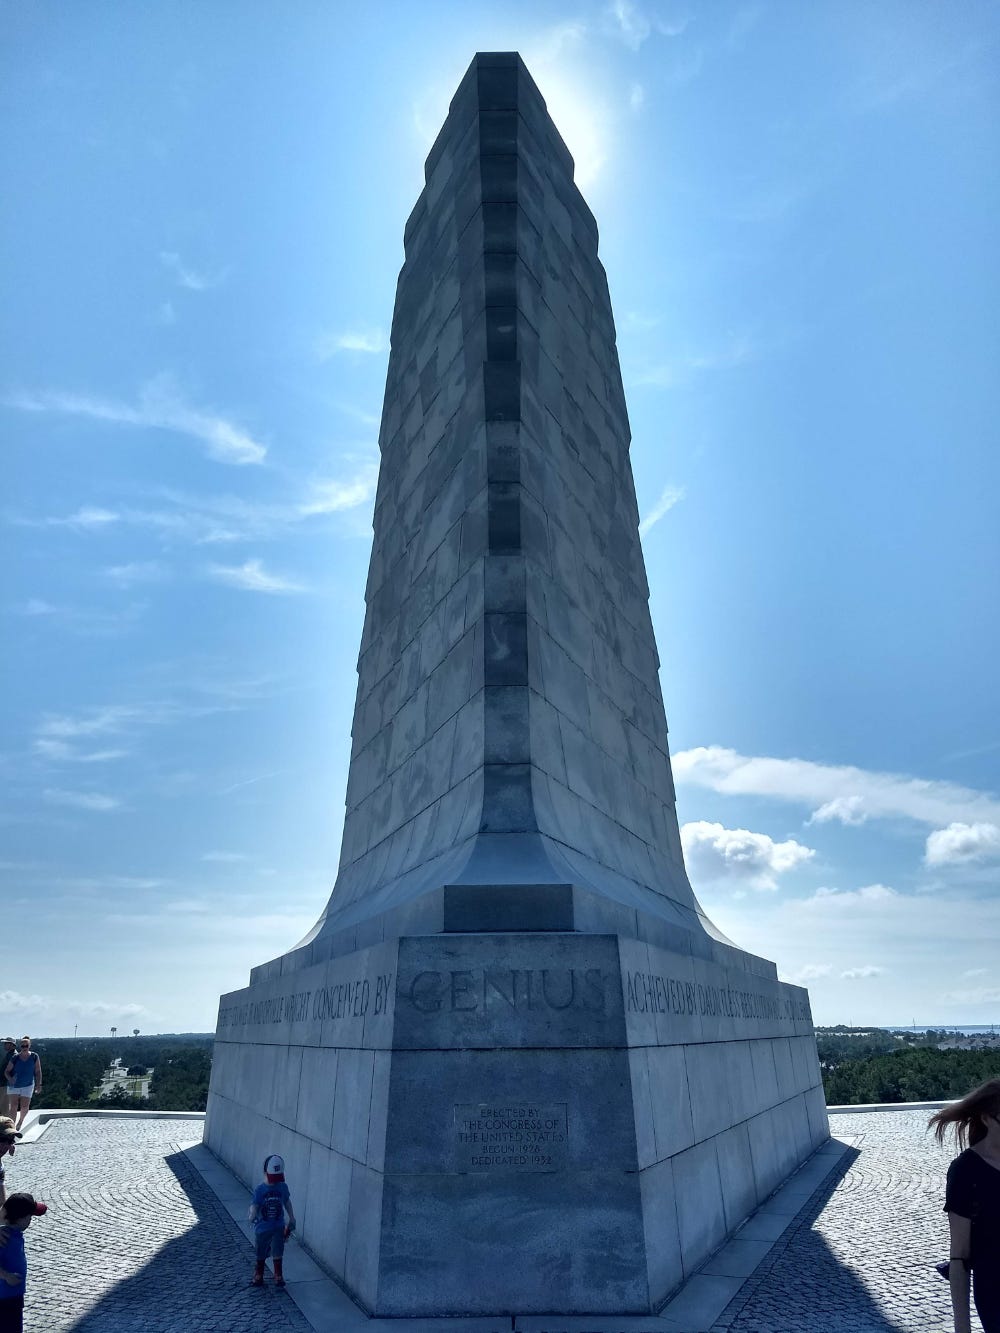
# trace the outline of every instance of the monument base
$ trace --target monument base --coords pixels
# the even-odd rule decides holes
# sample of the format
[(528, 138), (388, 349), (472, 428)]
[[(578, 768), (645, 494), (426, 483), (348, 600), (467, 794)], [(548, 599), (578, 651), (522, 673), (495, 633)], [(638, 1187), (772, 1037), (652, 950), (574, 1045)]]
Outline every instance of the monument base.
[(247, 1184), (257, 1183), (267, 1153), (283, 1154), (302, 1243), (370, 1313), (386, 1316), (653, 1312), (829, 1134), (807, 993), (754, 972), (665, 951), (623, 936), (547, 933), (409, 936), (262, 981), (221, 998), (204, 1142)]

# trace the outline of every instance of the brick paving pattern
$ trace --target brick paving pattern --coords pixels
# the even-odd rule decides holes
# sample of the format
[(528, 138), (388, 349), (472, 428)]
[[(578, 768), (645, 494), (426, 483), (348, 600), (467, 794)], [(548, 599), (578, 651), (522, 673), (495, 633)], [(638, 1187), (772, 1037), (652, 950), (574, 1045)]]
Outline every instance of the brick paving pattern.
[(67, 1119), (53, 1121), (42, 1140), (19, 1148), (8, 1173), (7, 1190), (28, 1189), (51, 1206), (48, 1215), (33, 1222), (26, 1237), (29, 1268), (24, 1328), (32, 1333), (246, 1333), (306, 1333), (310, 1328), (287, 1294), (266, 1286), (262, 1292), (247, 1286), (254, 1262), (249, 1244), (178, 1148), (201, 1139), (200, 1122)]
[[(836, 1175), (822, 1187), (714, 1326), (725, 1333), (906, 1333), (952, 1333), (949, 1287), (934, 1271), (933, 1263), (948, 1256), (948, 1227), (942, 1210), (946, 1168), (956, 1149), (939, 1147), (926, 1129), (927, 1111), (905, 1111), (831, 1116), (831, 1132), (856, 1139), (856, 1151), (849, 1153)], [(981, 1328), (973, 1311), (973, 1330)]]
[[(286, 1293), (247, 1287), (253, 1257), (248, 1243), (179, 1149), (201, 1137), (198, 1122), (55, 1120), (41, 1141), (19, 1148), (8, 1177), (8, 1189), (29, 1189), (52, 1206), (48, 1216), (33, 1223), (27, 1237), (29, 1269), (26, 1327), (32, 1333), (307, 1333), (308, 1326)], [(857, 1139), (857, 1148), (812, 1199), (714, 1326), (718, 1333), (951, 1333), (948, 1288), (932, 1268), (947, 1253), (947, 1225), (942, 1212), (944, 1173), (953, 1151), (939, 1148), (924, 1130), (926, 1112), (907, 1111), (832, 1117), (832, 1132)]]

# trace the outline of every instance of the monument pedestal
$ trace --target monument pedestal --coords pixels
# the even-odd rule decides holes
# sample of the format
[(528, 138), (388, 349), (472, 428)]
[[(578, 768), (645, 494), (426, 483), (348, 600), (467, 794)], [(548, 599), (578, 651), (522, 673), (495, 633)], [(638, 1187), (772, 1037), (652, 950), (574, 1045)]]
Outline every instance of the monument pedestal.
[(222, 998), (205, 1142), (250, 1185), (269, 1151), (284, 1155), (302, 1242), (368, 1311), (382, 1316), (533, 1313), (652, 1313), (829, 1133), (806, 993), (798, 987), (619, 936), (540, 932), (405, 937), (251, 986)]

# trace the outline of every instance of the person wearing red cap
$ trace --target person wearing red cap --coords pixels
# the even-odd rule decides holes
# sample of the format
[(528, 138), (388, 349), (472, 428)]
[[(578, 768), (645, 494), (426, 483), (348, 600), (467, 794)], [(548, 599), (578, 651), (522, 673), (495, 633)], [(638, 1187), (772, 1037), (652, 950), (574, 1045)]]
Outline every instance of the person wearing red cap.
[[(256, 1266), (250, 1285), (259, 1287), (263, 1285), (266, 1258), (272, 1256), (275, 1286), (284, 1289), (283, 1264), (284, 1243), (296, 1226), (288, 1187), (285, 1182), (283, 1157), (273, 1153), (264, 1160), (265, 1181), (255, 1188), (248, 1216), (254, 1227), (256, 1247)], [(284, 1213), (289, 1221), (284, 1225)]]
[(27, 1266), (23, 1236), (33, 1217), (45, 1215), (48, 1205), (37, 1201), (30, 1193), (17, 1192), (10, 1195), (0, 1211), (0, 1333), (23, 1333), (23, 1313)]

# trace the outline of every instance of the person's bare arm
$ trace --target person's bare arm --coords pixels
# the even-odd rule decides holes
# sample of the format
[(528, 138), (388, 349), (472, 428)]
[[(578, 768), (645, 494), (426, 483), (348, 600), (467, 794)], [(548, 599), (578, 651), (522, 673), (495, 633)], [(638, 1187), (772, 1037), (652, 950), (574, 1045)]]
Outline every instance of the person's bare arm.
[(296, 1228), (296, 1220), (293, 1211), (290, 1194), (284, 1203), (288, 1221), (286, 1228), (286, 1234)]
[(40, 1059), (36, 1053), (35, 1060), (35, 1073), (34, 1077), (35, 1085), (35, 1091), (40, 1093), (42, 1086), (42, 1069)]
[(971, 1333), (970, 1300), (970, 1275), (968, 1264), (971, 1247), (971, 1220), (949, 1211), (950, 1242), (949, 1251), (950, 1265), (949, 1274), (955, 1333)]

